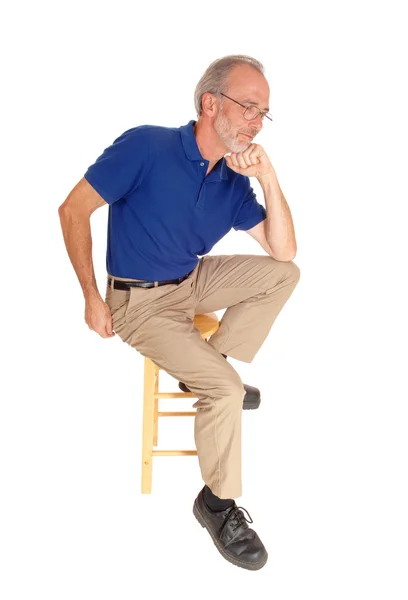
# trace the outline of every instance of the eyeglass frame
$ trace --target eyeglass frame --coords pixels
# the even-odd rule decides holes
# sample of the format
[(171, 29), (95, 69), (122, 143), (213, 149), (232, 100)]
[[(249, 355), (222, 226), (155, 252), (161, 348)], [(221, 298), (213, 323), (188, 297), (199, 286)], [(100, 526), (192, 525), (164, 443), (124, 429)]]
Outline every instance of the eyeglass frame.
[(221, 92), (219, 94), (233, 101), (245, 109), (244, 114), (244, 119), (245, 117), (245, 113), (248, 108), (253, 107), (257, 108), (258, 112), (256, 116), (251, 119), (247, 119), (245, 120), (250, 121), (256, 119), (260, 113), (262, 116), (262, 118), (266, 116), (269, 120), (273, 121), (272, 117), (268, 115), (268, 113), (264, 111), (259, 110), (256, 106), (257, 105), (250, 104), (246, 105), (246, 106), (237, 101), (232, 98)]

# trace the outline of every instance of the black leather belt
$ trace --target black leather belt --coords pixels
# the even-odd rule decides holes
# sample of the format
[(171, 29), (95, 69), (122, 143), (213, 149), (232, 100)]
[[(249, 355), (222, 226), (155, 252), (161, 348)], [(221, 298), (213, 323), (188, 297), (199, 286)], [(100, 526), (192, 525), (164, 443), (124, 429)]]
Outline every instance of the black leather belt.
[[(114, 289), (123, 290), (127, 290), (131, 287), (141, 287), (146, 288), (157, 287), (162, 285), (171, 284), (178, 284), (185, 280), (192, 272), (194, 269), (187, 274), (179, 278), (170, 280), (156, 281), (143, 281), (145, 280), (137, 281), (123, 281), (114, 279), (113, 286)], [(112, 280), (111, 277), (108, 277), (108, 286), (111, 287)]]

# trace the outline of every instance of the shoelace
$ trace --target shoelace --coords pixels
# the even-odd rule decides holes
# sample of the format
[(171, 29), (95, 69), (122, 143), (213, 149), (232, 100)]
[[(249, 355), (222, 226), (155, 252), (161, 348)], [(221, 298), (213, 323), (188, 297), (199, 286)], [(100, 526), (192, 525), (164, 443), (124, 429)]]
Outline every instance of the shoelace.
[[(222, 531), (229, 521), (236, 525), (232, 529), (233, 532), (235, 532), (237, 528), (241, 526), (245, 521), (249, 523), (254, 523), (248, 511), (244, 508), (239, 506), (235, 506), (229, 513), (225, 520), (222, 529)], [(245, 511), (247, 514), (250, 520), (246, 519), (245, 515), (240, 511)], [(233, 522), (236, 521), (236, 523)]]

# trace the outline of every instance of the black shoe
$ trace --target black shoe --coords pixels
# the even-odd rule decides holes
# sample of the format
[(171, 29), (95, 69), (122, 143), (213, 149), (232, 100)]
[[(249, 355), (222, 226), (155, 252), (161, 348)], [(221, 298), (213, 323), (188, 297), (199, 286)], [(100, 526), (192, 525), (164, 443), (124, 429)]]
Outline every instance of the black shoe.
[[(245, 396), (243, 400), (243, 410), (247, 410), (256, 409), (259, 407), (261, 401), (259, 389), (249, 385), (245, 384), (244, 385), (246, 392)], [(183, 383), (179, 381), (179, 387), (182, 391), (186, 392), (190, 392), (189, 388)]]
[[(200, 524), (207, 529), (215, 545), (224, 558), (236, 566), (251, 570), (261, 569), (266, 563), (268, 559), (268, 553), (254, 529), (249, 528), (247, 523), (253, 523), (252, 519), (246, 509), (237, 506), (235, 502), (232, 506), (219, 512), (214, 512), (207, 507), (203, 495), (204, 487), (199, 493), (194, 503), (193, 512)], [(247, 520), (242, 510), (248, 513), (250, 520)]]

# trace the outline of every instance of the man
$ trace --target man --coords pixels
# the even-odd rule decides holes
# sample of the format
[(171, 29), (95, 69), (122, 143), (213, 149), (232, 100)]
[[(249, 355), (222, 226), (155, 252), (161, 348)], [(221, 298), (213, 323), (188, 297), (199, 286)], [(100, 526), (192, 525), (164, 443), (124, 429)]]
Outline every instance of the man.
[[(112, 337), (116, 333), (126, 342), (178, 380), (182, 389), (190, 390), (197, 396), (194, 432), (200, 469), (205, 484), (195, 500), (193, 510), (197, 519), (209, 532), (218, 550), (231, 563), (255, 571), (266, 564), (268, 553), (235, 500), (242, 494), (241, 473), (241, 410), (258, 389), (243, 385), (236, 371), (227, 360), (227, 356), (250, 363), (267, 336), (274, 321), (296, 286), (300, 275), (299, 269), (292, 261), (296, 253), (296, 242), (290, 210), (280, 189), (275, 171), (264, 149), (252, 141), (262, 128), (264, 119), (268, 119), (269, 89), (261, 63), (251, 57), (236, 55), (216, 60), (207, 69), (196, 87), (195, 102), (198, 119), (178, 128), (144, 125), (127, 130), (113, 142), (89, 168), (59, 209), (65, 243), (85, 296), (85, 322), (102, 337)], [(109, 204), (107, 258), (108, 284), (104, 303), (97, 289), (92, 262), (90, 216), (95, 209)], [(232, 228), (244, 230), (259, 242), (267, 255), (209, 256), (208, 251)], [(227, 307), (217, 332), (206, 342), (192, 325), (195, 314), (219, 310)], [(257, 202), (248, 177), (257, 177), (264, 194), (266, 209)]]

